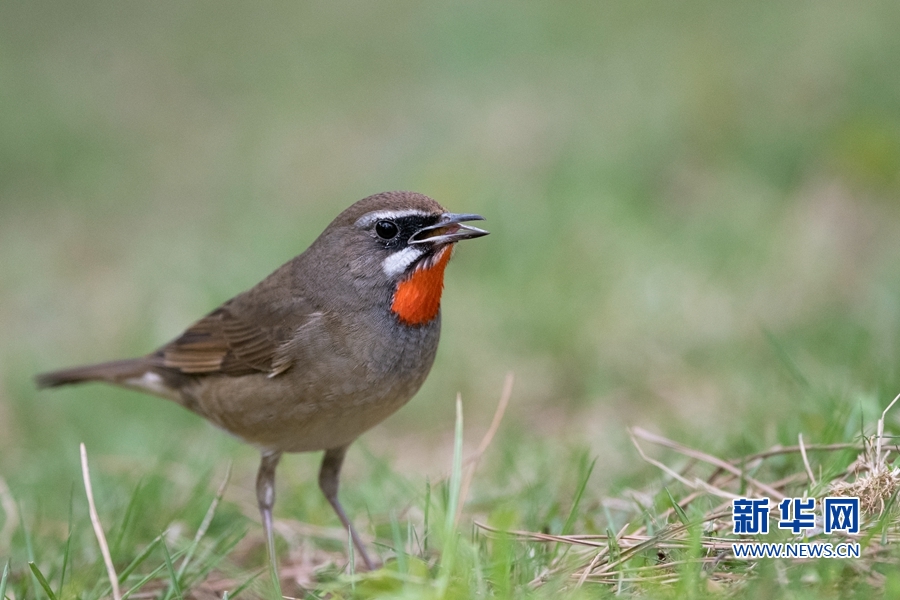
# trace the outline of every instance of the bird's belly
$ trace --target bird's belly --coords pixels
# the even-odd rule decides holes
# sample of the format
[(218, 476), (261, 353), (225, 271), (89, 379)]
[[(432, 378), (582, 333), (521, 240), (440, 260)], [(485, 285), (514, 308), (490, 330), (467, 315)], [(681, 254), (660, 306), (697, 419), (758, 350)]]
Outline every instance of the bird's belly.
[(336, 448), (350, 443), (360, 435), (395, 412), (411, 399), (426, 378), (433, 354), (426, 368), (379, 374), (355, 373), (353, 368), (346, 370), (341, 377), (325, 380), (314, 373), (289, 371), (273, 378), (264, 374), (235, 377), (220, 376), (201, 379), (189, 393), (197, 412), (219, 427), (260, 448), (285, 452), (302, 452)]

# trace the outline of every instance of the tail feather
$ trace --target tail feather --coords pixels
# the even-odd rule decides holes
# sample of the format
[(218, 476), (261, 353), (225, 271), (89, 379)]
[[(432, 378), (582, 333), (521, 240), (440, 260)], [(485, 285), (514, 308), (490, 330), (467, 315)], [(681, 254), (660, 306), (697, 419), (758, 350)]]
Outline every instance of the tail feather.
[(128, 359), (108, 362), (55, 371), (37, 375), (35, 380), (39, 388), (45, 388), (92, 381), (103, 381), (115, 383), (121, 383), (128, 379), (140, 377), (150, 369), (153, 365), (147, 357)]

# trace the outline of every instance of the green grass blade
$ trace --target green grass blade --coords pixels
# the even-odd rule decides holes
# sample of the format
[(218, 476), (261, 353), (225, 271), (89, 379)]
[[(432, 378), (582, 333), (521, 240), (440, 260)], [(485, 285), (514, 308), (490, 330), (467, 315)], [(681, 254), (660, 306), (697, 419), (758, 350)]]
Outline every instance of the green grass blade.
[(561, 535), (568, 535), (571, 531), (578, 513), (578, 509), (589, 479), (596, 464), (597, 459), (596, 456), (590, 464), (580, 482), (570, 511), (561, 531)]
[[(170, 592), (174, 592), (176, 598), (183, 598), (177, 575), (175, 571), (170, 553), (164, 539), (162, 539), (161, 543), (165, 559), (165, 566), (169, 573), (170, 585)], [(166, 597), (170, 595), (168, 591)]]
[(678, 503), (672, 495), (666, 486), (664, 489), (673, 508), (680, 522), (685, 526), (689, 526), (690, 523), (688, 517), (682, 507)]
[(621, 555), (621, 548), (619, 544), (615, 533), (609, 528), (606, 529), (609, 558), (610, 563), (617, 561)]
[(112, 554), (118, 555), (120, 549), (136, 511), (142, 488), (143, 480), (140, 480), (131, 496), (123, 518), (121, 527), (112, 546)]
[[(194, 560), (195, 569), (182, 580), (182, 585), (186, 585), (193, 579), (201, 579), (218, 566), (219, 563), (226, 559), (233, 549), (246, 535), (246, 531), (243, 527), (239, 527), (227, 532), (218, 538), (211, 548), (207, 549)], [(202, 566), (197, 567), (198, 563)]]
[(232, 592), (228, 596), (233, 599), (235, 598), (246, 589), (261, 575), (263, 571), (261, 571), (254, 574), (240, 585)]
[[(482, 559), (482, 550), (477, 541), (473, 540), (473, 550), (472, 557), (473, 563), (472, 568), (475, 580), (475, 589), (477, 593), (477, 597), (484, 598), (489, 597), (487, 582), (485, 578), (484, 567)], [(472, 533), (477, 535), (477, 530)]]
[(37, 580), (41, 587), (51, 600), (57, 600), (57, 596), (52, 590), (51, 586), (37, 566), (33, 561), (29, 561), (28, 564), (32, 573)]
[(394, 546), (394, 551), (396, 556), (398, 571), (401, 575), (406, 575), (408, 572), (408, 568), (406, 550), (402, 539), (398, 519), (397, 521), (396, 513), (392, 510), (390, 513), (390, 518), (392, 534)]
[(215, 515), (218, 507), (224, 495), (231, 473), (231, 464), (229, 464), (226, 470), (226, 474), (222, 483), (218, 489), (216, 494), (190, 545), (178, 571), (178, 578), (181, 580), (193, 558), (195, 552), (200, 542), (205, 535)]
[[(18, 505), (18, 512), (20, 520), (20, 524), (25, 540), (27, 558), (29, 562), (35, 562), (35, 557), (34, 550), (30, 533), (27, 528), (26, 525), (23, 512), (20, 505)], [(40, 584), (32, 571), (32, 578), (33, 586), (36, 591)]]
[[(73, 526), (74, 504), (74, 493), (75, 487), (73, 482), (70, 488), (69, 518), (68, 521), (68, 533), (65, 547), (57, 596), (61, 596), (64, 586), (67, 568), (69, 559)], [(0, 595), (0, 600), (3, 600), (2, 595)]]
[(134, 586), (122, 595), (122, 600), (127, 600), (130, 596), (139, 591), (147, 583), (156, 577), (162, 570), (166, 568), (166, 564), (164, 562), (143, 578)]
[(418, 544), (418, 534), (416, 530), (411, 521), (407, 518), (407, 535), (406, 548), (409, 548), (414, 554), (417, 544), (421, 549), (421, 544)]
[(424, 508), (423, 529), (423, 534), (421, 546), (423, 553), (426, 553), (428, 549), (429, 535), (429, 523), (431, 502), (432, 490), (430, 478), (426, 478), (425, 504)]
[(457, 397), (454, 445), (452, 469), (449, 486), (449, 492), (445, 522), (445, 534), (448, 535), (454, 530), (462, 478), (462, 453), (463, 431), (463, 418), (461, 398)]
[(120, 584), (125, 582), (127, 578), (152, 552), (161, 541), (163, 537), (159, 536), (150, 542), (147, 546), (118, 576)]
[[(166, 563), (164, 562), (141, 580), (138, 583), (122, 596), (122, 600), (124, 600), (129, 596), (140, 590), (141, 587), (158, 575), (161, 571), (167, 567)], [(183, 555), (185, 551), (179, 551), (172, 556), (172, 560), (177, 559)], [(111, 592), (111, 586), (107, 586), (104, 592), (101, 596), (108, 596)], [(162, 542), (162, 534), (151, 543), (151, 544), (155, 543)], [(146, 557), (145, 555), (141, 560), (142, 563)], [(143, 554), (149, 554), (146, 550)], [(133, 563), (137, 562), (137, 558), (134, 562)]]
[(10, 566), (10, 562), (8, 560), (0, 577), (0, 600), (6, 600), (5, 595), (8, 582)]
[(70, 554), (71, 538), (71, 530), (65, 544), (63, 559), (57, 595), (61, 595), (64, 586), (66, 573)]
[(461, 398), (458, 394), (456, 404), (456, 415), (453, 460), (449, 488), (449, 495), (447, 503), (447, 511), (445, 521), (443, 546), (441, 556), (440, 574), (437, 581), (438, 597), (442, 597), (446, 594), (454, 564), (457, 544), (455, 524), (462, 478), (463, 411)]
[[(585, 471), (579, 482), (571, 508), (562, 528), (560, 535), (568, 535), (572, 530), (578, 514), (578, 509), (589, 479), (596, 464), (597, 459), (596, 456)], [(552, 554), (556, 556), (562, 544), (558, 543), (553, 548)], [(572, 547), (570, 544), (564, 544), (563, 557)]]
[(799, 367), (787, 351), (782, 343), (771, 331), (766, 328), (761, 328), (770, 346), (774, 351), (777, 357), (792, 378), (805, 389), (811, 389), (810, 382), (802, 372)]

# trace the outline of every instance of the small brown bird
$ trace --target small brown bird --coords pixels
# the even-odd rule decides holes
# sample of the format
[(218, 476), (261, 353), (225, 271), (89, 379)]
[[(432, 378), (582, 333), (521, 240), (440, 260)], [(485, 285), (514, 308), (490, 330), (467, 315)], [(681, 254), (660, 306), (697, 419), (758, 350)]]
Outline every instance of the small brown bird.
[(358, 436), (402, 407), (421, 387), (434, 361), (440, 333), (440, 305), (444, 271), (456, 242), (487, 235), (486, 231), (462, 223), (484, 218), (478, 215), (449, 213), (431, 198), (412, 192), (386, 192), (360, 200), (339, 214), (305, 252), (295, 257), (251, 289), (224, 303), (170, 342), (147, 356), (74, 368), (37, 376), (40, 388), (98, 380), (168, 398), (260, 449), (262, 457), (256, 488), (270, 559), (275, 565), (272, 511), (275, 497), (274, 472), (283, 452), (325, 451), (319, 475), (319, 486), (351, 537), (368, 570), (374, 566), (338, 499), (339, 474), (347, 448)]

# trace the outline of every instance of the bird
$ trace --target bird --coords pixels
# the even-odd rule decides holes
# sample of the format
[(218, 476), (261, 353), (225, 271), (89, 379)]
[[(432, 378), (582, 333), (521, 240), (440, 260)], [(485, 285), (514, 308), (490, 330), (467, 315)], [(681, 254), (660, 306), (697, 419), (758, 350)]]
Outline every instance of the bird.
[(336, 217), (305, 251), (284, 264), (255, 286), (223, 303), (173, 340), (145, 356), (54, 371), (35, 376), (38, 387), (47, 388), (86, 382), (108, 383), (170, 399), (258, 449), (261, 456), (256, 482), (257, 501), (273, 573), (277, 573), (273, 528), (276, 466), (284, 453), (325, 451), (318, 476), (319, 487), (341, 522), (368, 571), (376, 567), (338, 498), (339, 476), (347, 449), (360, 435), (405, 405), (421, 387), (434, 363), (441, 327), (440, 305), (446, 267), (457, 242), (489, 234), (466, 223), (485, 219), (478, 214), (449, 213), (434, 199), (416, 192), (395, 191), (376, 194), (355, 202)]

